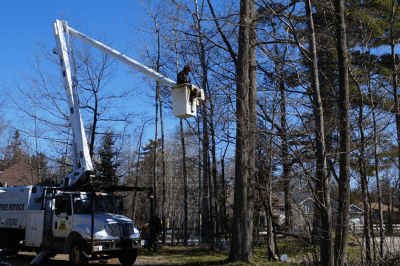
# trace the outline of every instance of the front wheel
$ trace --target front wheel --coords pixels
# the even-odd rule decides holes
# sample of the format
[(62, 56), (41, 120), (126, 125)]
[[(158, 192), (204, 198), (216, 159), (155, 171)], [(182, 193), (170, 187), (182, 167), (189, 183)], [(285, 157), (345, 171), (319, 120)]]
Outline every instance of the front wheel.
[(122, 266), (129, 266), (133, 265), (136, 260), (138, 253), (138, 249), (134, 249), (132, 250), (123, 250), (119, 251), (118, 256), (118, 258)]
[(9, 239), (8, 234), (4, 232), (0, 232), (0, 255), (1, 257), (5, 257), (7, 255), (7, 251), (9, 244)]
[(71, 245), (69, 252), (69, 257), (70, 265), (73, 266), (84, 266), (88, 265), (89, 255), (89, 251), (86, 245), (83, 241), (79, 240), (75, 240)]
[(19, 250), (19, 242), (17, 238), (11, 238), (9, 234), (6, 232), (0, 232), (0, 257), (10, 256), (14, 256), (18, 254)]

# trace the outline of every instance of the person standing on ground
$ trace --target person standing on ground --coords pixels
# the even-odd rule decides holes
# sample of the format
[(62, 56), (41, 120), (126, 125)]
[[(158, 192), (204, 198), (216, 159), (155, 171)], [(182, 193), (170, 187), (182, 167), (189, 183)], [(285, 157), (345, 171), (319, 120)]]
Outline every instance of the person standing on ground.
[(163, 228), (162, 227), (161, 220), (159, 217), (158, 213), (156, 212), (152, 218), (151, 217), (149, 226), (150, 232), (150, 240), (148, 244), (148, 251), (150, 251), (153, 245), (153, 250), (156, 251), (157, 251), (158, 245), (158, 237), (161, 232)]

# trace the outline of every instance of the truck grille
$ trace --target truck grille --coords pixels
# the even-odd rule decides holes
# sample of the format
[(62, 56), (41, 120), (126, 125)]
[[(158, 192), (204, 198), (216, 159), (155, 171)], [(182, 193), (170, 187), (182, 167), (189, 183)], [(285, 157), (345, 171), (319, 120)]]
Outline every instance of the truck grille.
[(133, 233), (133, 227), (132, 223), (123, 223), (122, 226), (123, 237), (130, 237)]
[(110, 223), (112, 224), (108, 224), (107, 231), (108, 234), (113, 237), (130, 237), (133, 233), (133, 227), (132, 223)]

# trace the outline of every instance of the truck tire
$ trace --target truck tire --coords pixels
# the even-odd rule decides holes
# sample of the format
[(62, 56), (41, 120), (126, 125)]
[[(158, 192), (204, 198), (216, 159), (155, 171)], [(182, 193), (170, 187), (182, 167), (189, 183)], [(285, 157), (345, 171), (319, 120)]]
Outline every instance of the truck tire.
[(8, 233), (6, 232), (0, 232), (0, 257), (17, 255), (19, 251), (19, 244), (18, 239), (12, 239), (10, 238)]
[(88, 263), (89, 257), (88, 259), (89, 250), (85, 243), (83, 241), (79, 240), (75, 240), (74, 243), (73, 241), (69, 250), (69, 261), (71, 266), (84, 266), (88, 265)]
[(0, 232), (0, 257), (3, 257), (7, 256), (7, 252), (9, 240), (8, 235), (6, 232)]
[(19, 251), (19, 241), (11, 241), (10, 250), (10, 254), (11, 256), (15, 256), (18, 255)]
[(134, 249), (132, 250), (123, 250), (119, 251), (118, 256), (118, 258), (122, 266), (129, 266), (133, 265), (136, 260), (138, 253), (138, 249)]

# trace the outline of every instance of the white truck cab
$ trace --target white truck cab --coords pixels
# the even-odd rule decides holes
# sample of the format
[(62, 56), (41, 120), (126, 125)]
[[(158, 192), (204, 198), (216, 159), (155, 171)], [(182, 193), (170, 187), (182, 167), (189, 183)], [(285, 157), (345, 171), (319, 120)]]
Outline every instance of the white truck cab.
[[(9, 255), (16, 255), (19, 250), (35, 250), (39, 253), (44, 250), (43, 256), (49, 256), (59, 254), (69, 254), (71, 265), (85, 265), (90, 260), (106, 258), (119, 258), (122, 265), (132, 265), (135, 261), (139, 248), (146, 244), (140, 237), (140, 232), (129, 218), (119, 214), (114, 198), (110, 193), (96, 192), (97, 187), (69, 189), (51, 188), (43, 186), (27, 186), (23, 187), (0, 188), (0, 250)], [(34, 260), (31, 264), (36, 264)]]

